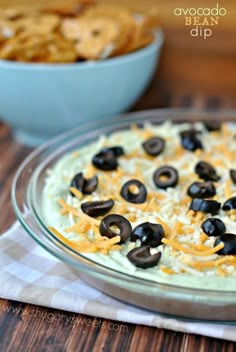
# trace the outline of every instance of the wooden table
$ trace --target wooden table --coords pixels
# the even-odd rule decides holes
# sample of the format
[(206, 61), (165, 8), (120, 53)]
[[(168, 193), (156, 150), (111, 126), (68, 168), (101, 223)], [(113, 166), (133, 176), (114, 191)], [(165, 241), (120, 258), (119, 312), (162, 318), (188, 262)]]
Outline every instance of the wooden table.
[[(50, 313), (72, 318), (75, 314), (42, 307), (38, 307), (39, 314), (35, 317), (24, 318), (30, 308), (27, 304), (0, 299), (0, 350), (5, 352), (20, 351), (47, 351), (96, 351), (162, 351), (166, 352), (185, 351), (235, 351), (234, 343), (215, 339), (149, 327), (123, 323), (111, 322), (101, 319), (97, 319), (98, 323), (94, 323), (93, 327), (85, 322), (90, 318), (81, 316), (81, 324), (67, 324), (66, 319), (62, 319), (56, 323), (51, 323), (44, 318)], [(198, 108), (236, 108), (236, 52), (234, 27), (229, 26), (223, 30), (216, 30), (215, 36), (206, 42), (190, 38), (184, 26), (170, 24), (165, 24), (166, 41), (159, 69), (146, 93), (135, 106), (133, 110), (150, 109), (148, 108), (191, 106)], [(15, 219), (10, 201), (10, 189), (13, 176), (18, 166), (30, 151), (30, 149), (14, 141), (8, 128), (3, 122), (0, 126), (0, 207), (1, 211), (0, 232), (4, 232)], [(73, 319), (69, 318), (67, 320), (73, 322)], [(97, 318), (91, 318), (94, 322)]]

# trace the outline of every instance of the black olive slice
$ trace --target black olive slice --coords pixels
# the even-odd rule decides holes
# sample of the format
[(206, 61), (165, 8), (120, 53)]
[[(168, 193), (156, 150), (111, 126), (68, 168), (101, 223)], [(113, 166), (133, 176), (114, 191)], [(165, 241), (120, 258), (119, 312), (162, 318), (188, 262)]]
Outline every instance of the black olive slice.
[(102, 148), (100, 152), (104, 153), (111, 152), (113, 153), (114, 157), (119, 157), (125, 154), (124, 151), (123, 147), (119, 146), (114, 146), (112, 147), (106, 147)]
[(201, 225), (201, 229), (202, 227), (203, 232), (209, 236), (218, 236), (226, 232), (226, 227), (224, 223), (220, 219), (216, 218), (207, 218)]
[[(99, 177), (95, 176), (89, 179), (84, 178), (83, 173), (81, 172), (77, 174), (76, 174), (72, 180), (70, 186), (77, 189), (84, 194), (90, 194), (96, 190), (98, 183), (98, 178)], [(74, 196), (72, 193), (70, 194), (73, 196)]]
[(152, 156), (157, 156), (163, 152), (165, 146), (165, 142), (163, 138), (159, 137), (151, 137), (142, 144), (143, 147), (146, 153)]
[[(128, 181), (122, 186), (120, 194), (125, 200), (129, 202), (138, 204), (143, 203), (146, 201), (147, 196), (147, 192), (146, 188), (143, 183), (138, 180), (133, 179), (133, 180)], [(135, 191), (131, 190), (132, 187), (136, 188), (135, 189)], [(137, 193), (136, 191), (137, 189)]]
[(236, 253), (236, 235), (231, 233), (225, 233), (221, 235), (215, 240), (214, 246), (216, 246), (222, 242), (224, 243), (224, 247), (216, 252), (218, 253), (216, 254), (223, 255), (235, 255)]
[(97, 188), (98, 182), (98, 177), (96, 176), (93, 177), (85, 180), (83, 190), (84, 188), (84, 193), (86, 194), (90, 194)]
[(202, 179), (206, 181), (217, 181), (221, 178), (217, 175), (217, 173), (214, 167), (210, 164), (204, 161), (199, 161), (195, 166), (195, 171), (198, 176)]
[(200, 198), (202, 199), (212, 197), (216, 194), (216, 190), (214, 184), (210, 181), (206, 182), (195, 182), (191, 184), (187, 190), (187, 193), (190, 197), (195, 198)]
[[(105, 236), (109, 238), (112, 238), (118, 235), (121, 237), (120, 243), (124, 243), (130, 236), (132, 229), (131, 225), (127, 219), (120, 215), (114, 214), (110, 214), (112, 215), (108, 215), (102, 219), (101, 224), (100, 222), (99, 230), (102, 236)], [(113, 229), (112, 227), (113, 227), (118, 230), (118, 232)]]
[(115, 146), (108, 148), (113, 152), (115, 157), (119, 157), (125, 154), (123, 147), (119, 146)]
[(225, 201), (222, 207), (222, 208), (224, 211), (228, 211), (234, 209), (236, 209), (236, 196), (232, 197)]
[(202, 143), (201, 142), (197, 135), (198, 135), (199, 132), (193, 129), (189, 129), (191, 130), (187, 130), (180, 132), (181, 142), (182, 145), (184, 149), (191, 151), (194, 151), (198, 149), (203, 149)]
[(230, 176), (234, 184), (236, 184), (236, 169), (231, 169), (230, 172)]
[(169, 187), (174, 187), (177, 185), (178, 181), (178, 172), (174, 167), (166, 165), (159, 168), (154, 172), (153, 176), (153, 180), (155, 184), (158, 188), (165, 189)]
[(92, 158), (92, 162), (95, 167), (101, 170), (105, 171), (109, 171), (116, 170), (118, 166), (118, 162), (114, 153), (111, 149), (107, 148), (104, 148)]
[(218, 213), (220, 209), (221, 205), (222, 204), (214, 200), (208, 200), (204, 199), (194, 198), (191, 203), (189, 209), (193, 210), (194, 211), (200, 211), (204, 213), (209, 213), (213, 215)]
[(117, 158), (125, 154), (124, 151), (123, 147), (119, 146), (115, 146), (107, 148), (102, 148), (99, 153), (98, 153), (93, 157), (92, 162), (95, 167), (104, 171), (109, 171), (116, 170), (118, 166), (118, 163)]
[(151, 255), (150, 250), (151, 247), (149, 246), (141, 246), (143, 247), (139, 247), (135, 248), (128, 252), (127, 257), (130, 261), (133, 264), (137, 267), (145, 269), (148, 268), (153, 267), (157, 265), (161, 257), (161, 252), (159, 252), (153, 255)]
[(114, 201), (111, 199), (107, 199), (109, 200), (101, 201), (93, 201), (85, 202), (81, 204), (81, 208), (83, 212), (92, 217), (95, 217), (104, 215), (109, 211), (110, 211), (113, 206), (114, 206)]
[(134, 242), (139, 239), (141, 241), (141, 245), (148, 245), (154, 248), (162, 244), (161, 241), (164, 236), (164, 231), (162, 225), (148, 222), (145, 222), (135, 227), (131, 234), (130, 239), (131, 242)]
[(209, 132), (216, 131), (220, 131), (221, 129), (221, 123), (218, 121), (205, 121), (204, 124), (206, 128)]

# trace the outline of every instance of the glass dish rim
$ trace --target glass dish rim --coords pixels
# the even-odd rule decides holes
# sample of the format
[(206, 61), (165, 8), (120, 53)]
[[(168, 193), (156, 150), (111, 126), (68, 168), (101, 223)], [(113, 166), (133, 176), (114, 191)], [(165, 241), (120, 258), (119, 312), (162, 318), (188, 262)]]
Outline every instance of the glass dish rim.
[[(23, 218), (19, 207), (17, 203), (16, 196), (17, 189), (16, 188), (17, 181), (27, 164), (41, 153), (49, 148), (53, 148), (57, 143), (62, 141), (71, 136), (75, 136), (78, 132), (81, 133), (88, 130), (93, 129), (98, 126), (104, 129), (104, 123), (109, 126), (114, 123), (119, 125), (119, 127), (126, 125), (130, 125), (130, 119), (142, 119), (146, 117), (147, 121), (156, 117), (157, 121), (164, 120), (168, 114), (168, 119), (174, 119), (174, 121), (183, 120), (189, 115), (195, 115), (199, 116), (199, 120), (208, 117), (213, 119), (222, 115), (227, 116), (227, 119), (232, 119), (233, 122), (236, 121), (236, 110), (204, 110), (184, 108), (168, 108), (164, 109), (157, 109), (128, 113), (114, 117), (109, 120), (106, 119), (88, 123), (75, 129), (66, 132), (52, 139), (36, 149), (25, 159), (16, 172), (12, 185), (11, 194), (13, 208), (18, 219), (29, 235), (39, 244), (52, 254), (62, 261), (75, 267), (78, 269), (71, 257), (68, 258), (64, 250), (62, 254), (58, 252), (59, 247), (51, 247), (49, 248), (45, 241), (35, 235)], [(95, 265), (95, 272), (91, 273), (91, 268), (87, 268), (87, 272), (95, 276), (97, 268), (101, 275), (113, 275), (113, 279), (119, 277), (119, 279), (126, 278), (129, 282), (132, 281), (132, 284), (136, 284), (147, 287), (148, 284), (151, 289), (158, 289), (162, 291), (168, 289), (175, 290), (171, 293), (191, 295), (194, 293), (205, 295), (211, 295), (215, 296), (215, 294), (222, 295), (226, 297), (236, 293), (236, 291), (225, 291), (186, 287), (173, 285), (144, 279), (130, 275), (117, 271), (96, 263), (88, 259), (77, 253), (76, 255), (82, 256), (85, 261), (89, 261), (92, 267)], [(55, 240), (55, 235), (52, 239), (52, 233), (48, 230), (45, 235), (51, 239)], [(79, 270), (86, 271), (86, 268), (81, 268), (80, 266)], [(178, 114), (178, 118), (174, 116)], [(66, 252), (68, 252), (68, 248), (66, 248)], [(29, 191), (28, 186), (26, 191)], [(55, 241), (52, 242), (55, 246)], [(67, 144), (64, 146), (68, 148)]]

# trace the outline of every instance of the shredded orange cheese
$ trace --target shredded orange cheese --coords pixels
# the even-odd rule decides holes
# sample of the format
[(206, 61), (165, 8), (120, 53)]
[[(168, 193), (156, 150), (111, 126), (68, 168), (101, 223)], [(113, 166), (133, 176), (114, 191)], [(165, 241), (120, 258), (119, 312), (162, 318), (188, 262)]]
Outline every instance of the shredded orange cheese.
[(74, 215), (80, 218), (85, 221), (93, 224), (98, 225), (100, 224), (100, 221), (95, 219), (91, 217), (79, 210), (74, 208), (69, 205), (61, 198), (58, 201), (58, 202), (61, 206), (63, 211), (65, 211)]
[(103, 237), (101, 235), (98, 227), (94, 225), (92, 225), (92, 228), (95, 238), (98, 238), (96, 239)]
[(193, 228), (189, 226), (190, 227), (187, 227), (185, 231), (187, 235), (188, 234), (193, 234), (195, 232), (194, 228)]
[(170, 238), (172, 240), (177, 236), (181, 234), (182, 234), (183, 228), (183, 224), (181, 222), (177, 221), (175, 224), (173, 229), (173, 233)]
[(191, 254), (197, 256), (207, 256), (215, 253), (224, 247), (224, 244), (222, 243), (218, 244), (216, 247), (208, 249), (208, 250), (199, 251), (189, 248), (187, 248), (176, 242), (171, 240), (172, 239), (163, 238), (161, 242), (172, 247), (180, 251)]
[(226, 199), (230, 198), (232, 196), (231, 187), (231, 179), (230, 181), (229, 177), (225, 183), (225, 195)]
[(165, 235), (170, 236), (171, 232), (171, 230), (169, 226), (165, 223), (158, 217), (156, 217), (157, 224), (158, 222), (161, 226), (162, 224), (163, 230), (164, 228)]
[(87, 242), (87, 240), (84, 244), (82, 239), (79, 244), (79, 242), (72, 241), (68, 239), (64, 236), (57, 230), (53, 227), (49, 227), (49, 229), (58, 239), (69, 247), (79, 252), (88, 252), (93, 253), (97, 251), (95, 244), (92, 244), (92, 242), (90, 246)]
[(128, 214), (127, 217), (127, 219), (132, 222), (135, 222), (137, 219), (136, 215), (131, 213), (132, 214)]
[(144, 128), (140, 128), (136, 125), (138, 124), (132, 124), (131, 126), (131, 130), (140, 137), (145, 138), (143, 139), (147, 139), (153, 137), (153, 132), (151, 131), (146, 128), (142, 129)]
[(185, 152), (185, 150), (182, 146), (178, 146), (175, 150), (175, 158), (181, 158)]
[(82, 192), (81, 192), (77, 189), (73, 187), (70, 187), (70, 190), (73, 194), (74, 195), (80, 200), (84, 197), (83, 196)]
[(140, 166), (137, 164), (135, 171), (135, 178), (139, 180), (140, 182), (144, 183), (144, 178), (142, 173), (140, 169)]
[(79, 151), (76, 151), (72, 152), (72, 154), (73, 158), (77, 158), (80, 154)]
[(153, 197), (147, 204), (146, 212), (147, 211), (151, 212), (154, 211), (158, 211), (159, 207), (156, 202), (156, 199)]
[(200, 240), (202, 244), (203, 243), (208, 239), (208, 236), (204, 233), (203, 232), (200, 236)]
[(218, 267), (217, 270), (218, 275), (223, 277), (227, 276), (227, 275), (226, 271), (221, 268), (222, 267)]
[(189, 205), (190, 201), (190, 197), (187, 197), (187, 196), (183, 198), (180, 202), (180, 204), (186, 206), (184, 205)]
[[(225, 167), (225, 163), (224, 160), (220, 159), (215, 160), (211, 161), (212, 165), (215, 167)], [(209, 158), (210, 160), (212, 159), (210, 158)]]
[(140, 158), (141, 156), (141, 155), (137, 150), (133, 150), (133, 151), (129, 153), (122, 156), (124, 159), (129, 159), (127, 160), (134, 158)]
[(212, 268), (214, 267), (221, 268), (221, 270), (223, 270), (220, 266), (220, 265), (225, 264), (233, 265), (234, 263), (236, 266), (236, 258), (235, 258), (231, 256), (226, 256), (224, 257), (219, 259), (208, 261), (194, 261), (191, 266), (198, 270), (201, 270), (205, 268)]
[(195, 152), (196, 156), (198, 156), (200, 158), (203, 152), (201, 149), (196, 149)]
[(189, 210), (187, 214), (188, 216), (193, 217), (195, 215), (195, 211), (191, 210)]
[(73, 225), (74, 226), (69, 227), (64, 230), (66, 233), (70, 233), (73, 232), (81, 234), (85, 233), (91, 228), (91, 224), (80, 220), (80, 221)]
[(222, 144), (218, 144), (220, 145), (216, 146), (216, 148), (220, 153), (224, 154), (224, 155), (229, 161), (233, 161), (234, 156), (232, 152), (228, 149), (227, 145)]
[(162, 200), (166, 199), (166, 195), (157, 191), (158, 192), (149, 192), (147, 196), (147, 199), (153, 199), (153, 198), (155, 199)]
[(115, 208), (114, 212), (120, 214), (124, 214), (128, 213), (128, 211), (124, 203), (119, 203), (121, 204), (115, 204)]
[(97, 171), (95, 167), (91, 164), (87, 165), (87, 166), (85, 170), (85, 173), (87, 178), (91, 178), (95, 175)]
[(67, 204), (64, 200), (60, 198), (58, 201), (59, 205), (62, 207), (61, 212), (62, 215), (69, 213), (70, 213), (76, 216), (79, 216), (79, 214), (77, 210), (71, 206)]
[(68, 239), (64, 236), (57, 230), (53, 227), (49, 227), (49, 230), (58, 238), (69, 247), (77, 251), (82, 252), (86, 252), (93, 253), (99, 251), (100, 251), (105, 254), (106, 252), (107, 254), (109, 250), (112, 250), (117, 249), (115, 250), (121, 249), (121, 246), (117, 246), (120, 241), (120, 236), (115, 236), (114, 238), (110, 239), (107, 238), (102, 236), (98, 238), (96, 236), (91, 242), (88, 238), (77, 241)]
[(122, 170), (119, 166), (117, 170), (115, 174), (114, 172), (114, 176), (112, 180), (109, 181), (112, 182), (117, 182), (124, 174), (123, 170)]
[(162, 265), (161, 267), (160, 265), (161, 272), (162, 270), (165, 274), (172, 275), (177, 273), (173, 270)]

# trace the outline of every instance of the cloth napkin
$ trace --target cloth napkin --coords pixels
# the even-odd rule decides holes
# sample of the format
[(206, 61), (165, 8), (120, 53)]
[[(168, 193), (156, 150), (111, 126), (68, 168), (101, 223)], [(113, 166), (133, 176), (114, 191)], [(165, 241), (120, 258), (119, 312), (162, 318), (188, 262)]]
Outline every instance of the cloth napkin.
[(236, 325), (230, 324), (231, 325), (188, 321), (163, 316), (159, 314), (137, 308), (114, 299), (104, 294), (82, 281), (79, 276), (74, 271), (47, 252), (31, 239), (17, 221), (7, 232), (0, 237), (0, 297), (37, 305), (49, 307), (92, 316), (99, 318), (105, 318), (122, 322), (146, 325), (161, 328), (166, 328), (171, 330), (197, 334), (234, 341), (236, 341)]

